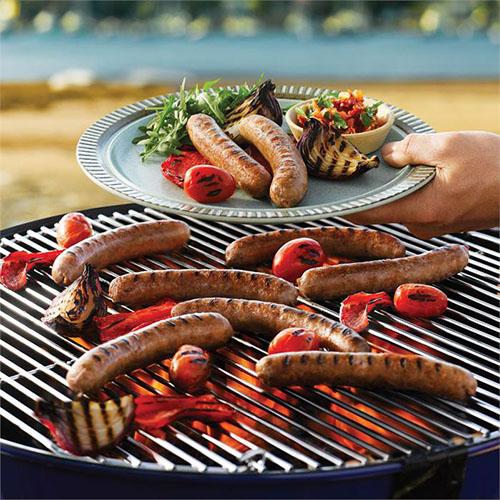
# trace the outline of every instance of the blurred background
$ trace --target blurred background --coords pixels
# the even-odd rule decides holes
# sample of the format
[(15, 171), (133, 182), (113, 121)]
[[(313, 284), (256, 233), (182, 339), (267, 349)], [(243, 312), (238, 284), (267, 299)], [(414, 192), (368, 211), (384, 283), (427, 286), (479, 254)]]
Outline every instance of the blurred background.
[(438, 2), (420, 1), (220, 0), (216, 1), (108, 1), (90, 0), (56, 1), (0, 0), (0, 104), (1, 108), (0, 151), (1, 227), (49, 215), (124, 201), (98, 188), (79, 171), (74, 152), (79, 135), (95, 120), (123, 104), (176, 89), (184, 76), (190, 84), (220, 77), (222, 83), (252, 82), (262, 74), (278, 83), (292, 83), (333, 88), (362, 88), (366, 94), (402, 107), (424, 119), (437, 130), (482, 129), (500, 133), (499, 43), (500, 39), (499, 3), (495, 1), (455, 0)]

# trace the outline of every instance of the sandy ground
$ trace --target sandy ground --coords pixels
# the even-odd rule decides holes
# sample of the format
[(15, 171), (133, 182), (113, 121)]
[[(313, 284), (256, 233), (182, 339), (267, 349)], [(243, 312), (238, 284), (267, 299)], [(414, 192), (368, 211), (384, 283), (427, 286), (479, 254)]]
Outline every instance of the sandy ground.
[[(81, 172), (75, 158), (75, 146), (80, 135), (92, 122), (122, 105), (165, 91), (165, 87), (136, 88), (117, 85), (99, 85), (86, 89), (52, 93), (45, 84), (5, 84), (0, 87), (1, 96), (0, 129), (0, 200), (1, 228), (27, 221), (74, 210), (120, 203), (125, 201), (98, 187)], [(362, 88), (368, 95), (380, 98), (414, 113), (430, 124), (438, 131), (481, 129), (500, 133), (500, 91), (497, 82), (446, 82), (357, 84), (353, 82), (334, 83), (316, 82), (317, 86)]]

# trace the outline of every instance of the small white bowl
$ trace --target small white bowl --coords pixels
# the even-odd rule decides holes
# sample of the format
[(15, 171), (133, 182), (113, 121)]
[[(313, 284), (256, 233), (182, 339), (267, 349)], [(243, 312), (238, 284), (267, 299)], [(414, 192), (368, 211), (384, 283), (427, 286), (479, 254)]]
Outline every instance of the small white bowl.
[[(350, 134), (343, 134), (343, 137), (346, 139), (363, 154), (368, 154), (373, 152), (380, 148), (383, 144), (394, 122), (394, 112), (384, 103), (379, 106), (377, 113), (378, 118), (385, 120), (383, 125), (375, 129), (363, 132)], [(307, 104), (311, 103), (314, 99), (300, 102), (288, 109), (285, 119), (293, 135), (298, 142), (303, 133), (303, 129), (297, 122), (296, 108), (302, 107)], [(365, 98), (365, 103), (369, 105), (377, 101), (373, 99)]]

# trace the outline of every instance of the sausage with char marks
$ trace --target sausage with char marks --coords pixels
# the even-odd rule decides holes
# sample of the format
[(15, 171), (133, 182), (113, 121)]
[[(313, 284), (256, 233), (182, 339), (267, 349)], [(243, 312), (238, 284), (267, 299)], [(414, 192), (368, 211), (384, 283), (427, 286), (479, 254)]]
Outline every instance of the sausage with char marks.
[(245, 117), (239, 124), (240, 135), (255, 146), (266, 159), (273, 171), (273, 177), (270, 188), (269, 195), (272, 201), (277, 207), (286, 208), (297, 206), (307, 193), (308, 185), (308, 175), (306, 166), (296, 146), (292, 140), (280, 126), (268, 118), (255, 114)]
[(57, 284), (67, 285), (71, 283), (82, 274), (85, 264), (90, 264), (98, 270), (106, 267), (111, 264), (143, 256), (177, 250), (183, 247), (190, 238), (190, 229), (184, 222), (172, 220), (157, 221), (140, 223), (104, 232), (83, 240), (67, 249), (55, 259), (52, 269), (52, 277)]
[(226, 263), (233, 267), (249, 267), (272, 260), (279, 248), (289, 241), (299, 238), (310, 238), (320, 243), (325, 253), (331, 256), (340, 256), (370, 260), (374, 259), (403, 257), (405, 253), (405, 247), (398, 239), (388, 234), (379, 231), (360, 228), (343, 228), (331, 226), (299, 229), (287, 229), (261, 233), (240, 238), (236, 240), (228, 246), (225, 253)]
[(468, 251), (466, 247), (461, 245), (451, 245), (414, 256), (395, 259), (369, 262), (343, 264), (310, 269), (305, 272), (298, 281), (299, 290), (302, 295), (314, 300), (327, 300), (356, 293), (361, 291), (368, 292), (390, 291), (405, 283), (418, 283), (429, 284), (441, 281), (462, 271), (468, 263)]
[(214, 165), (223, 169), (233, 176), (238, 186), (255, 198), (262, 198), (267, 196), (271, 182), (271, 176), (265, 167), (252, 158), (225, 134), (213, 118), (204, 114), (195, 114), (188, 119), (186, 127), (190, 138), (196, 149)]
[(476, 393), (477, 382), (469, 371), (452, 364), (415, 355), (363, 353), (337, 353), (317, 351), (276, 354), (263, 357), (256, 365), (257, 376), (267, 385), (279, 387), (288, 386), (312, 386), (321, 384), (381, 389), (410, 390), (426, 393), (450, 399), (463, 401)]
[(178, 270), (150, 271), (129, 274), (115, 278), (110, 284), (109, 293), (113, 301), (129, 305), (150, 304), (167, 297), (177, 300), (184, 300), (203, 297), (233, 297), (259, 300), (294, 305), (297, 301), (298, 291), (291, 283), (272, 275), (257, 272), (214, 269), (187, 270)]
[(87, 352), (76, 361), (70, 368), (67, 374), (66, 379), (70, 388), (77, 393), (89, 393), (94, 392), (116, 377), (139, 368), (143, 368), (176, 352), (182, 345), (191, 344), (206, 349), (218, 348), (228, 342), (234, 332), (227, 319), (216, 313), (205, 313), (203, 314), (191, 314), (175, 317), (157, 322), (97, 346)]
[(260, 333), (270, 337), (289, 327), (294, 327), (312, 330), (320, 337), (321, 345), (332, 350), (348, 352), (366, 352), (370, 350), (368, 343), (357, 333), (341, 324), (318, 314), (311, 313), (284, 305), (266, 302), (238, 299), (211, 298), (196, 299), (178, 304), (172, 310), (173, 315), (208, 311), (220, 313), (229, 320), (235, 330), (239, 331)]

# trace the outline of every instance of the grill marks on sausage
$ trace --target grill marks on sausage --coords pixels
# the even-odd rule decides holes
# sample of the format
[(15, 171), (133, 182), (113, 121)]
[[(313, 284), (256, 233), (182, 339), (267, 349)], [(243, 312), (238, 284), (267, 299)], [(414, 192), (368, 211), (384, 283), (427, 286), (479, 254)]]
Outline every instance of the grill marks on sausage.
[(308, 179), (307, 170), (302, 158), (289, 136), (277, 124), (265, 117), (256, 114), (248, 116), (241, 121), (239, 129), (241, 136), (256, 146), (261, 153), (267, 160), (273, 171), (273, 176), (269, 192), (269, 196), (274, 204), (279, 207), (290, 207), (298, 205), (305, 195), (308, 187)]
[(325, 384), (336, 386), (350, 386), (374, 389), (412, 390), (456, 400), (465, 400), (476, 393), (477, 383), (472, 374), (463, 368), (444, 362), (438, 362), (421, 356), (371, 353), (339, 353), (319, 351), (310, 351), (299, 353), (287, 353), (286, 365), (283, 361), (283, 353), (263, 357), (256, 365), (256, 371), (259, 378), (268, 385), (278, 387), (299, 385), (306, 386)]
[(295, 305), (298, 295), (296, 288), (290, 283), (280, 278), (268, 274), (254, 272), (222, 269), (172, 270), (151, 271), (129, 274), (115, 278), (110, 284), (109, 293), (113, 301), (129, 305), (150, 304), (167, 297), (180, 301), (198, 297), (237, 297), (262, 300)]
[(396, 289), (399, 285), (410, 282), (423, 283), (434, 283), (448, 278), (462, 271), (468, 263), (468, 252), (466, 247), (461, 245), (450, 245), (439, 249), (426, 252), (420, 255), (401, 258), (344, 264), (337, 266), (326, 266), (307, 270), (298, 280), (298, 286), (302, 295), (314, 300), (329, 300), (355, 293), (360, 290), (367, 292), (378, 292), (382, 290), (390, 291)]
[(196, 149), (206, 157), (212, 164), (216, 165), (230, 173), (234, 178), (238, 186), (254, 197), (261, 198), (267, 195), (272, 178), (265, 168), (242, 150), (237, 144), (233, 142), (210, 116), (202, 114), (197, 114), (190, 117), (186, 127), (190, 138)]
[(52, 277), (57, 284), (69, 284), (82, 274), (85, 264), (90, 264), (98, 270), (114, 263), (123, 261), (138, 257), (180, 249), (187, 243), (190, 235), (189, 227), (184, 222), (171, 220), (165, 220), (140, 223), (122, 227), (97, 234), (74, 245), (58, 256), (52, 267)]
[(174, 315), (190, 313), (215, 311), (221, 314), (229, 320), (235, 330), (259, 333), (270, 336), (274, 336), (282, 330), (291, 327), (309, 329), (314, 330), (320, 338), (322, 346), (336, 351), (353, 352), (366, 352), (370, 350), (368, 344), (359, 334), (336, 322), (322, 316), (280, 304), (252, 300), (236, 299), (211, 298), (207, 299), (196, 299), (177, 304), (172, 311)]
[(176, 317), (156, 323), (154, 326), (148, 326), (94, 348), (86, 353), (70, 367), (66, 379), (71, 389), (78, 393), (83, 392), (87, 393), (95, 391), (117, 376), (144, 367), (173, 353), (181, 346), (187, 344), (195, 344), (207, 349), (219, 347), (229, 340), (233, 332), (227, 319), (216, 313), (204, 314), (191, 314), (183, 318)]
[(405, 248), (399, 240), (391, 235), (379, 231), (361, 228), (342, 228), (330, 226), (323, 226), (318, 228), (290, 229), (283, 229), (246, 236), (233, 241), (226, 249), (226, 263), (234, 267), (250, 267), (271, 260), (279, 248), (289, 241), (299, 238), (310, 238), (315, 240), (320, 244), (327, 255), (343, 256), (356, 259), (366, 259), (371, 260), (375, 259), (404, 257)]

